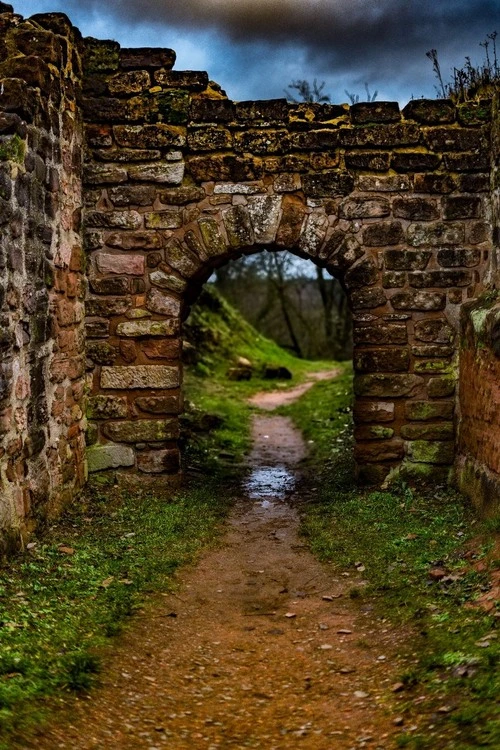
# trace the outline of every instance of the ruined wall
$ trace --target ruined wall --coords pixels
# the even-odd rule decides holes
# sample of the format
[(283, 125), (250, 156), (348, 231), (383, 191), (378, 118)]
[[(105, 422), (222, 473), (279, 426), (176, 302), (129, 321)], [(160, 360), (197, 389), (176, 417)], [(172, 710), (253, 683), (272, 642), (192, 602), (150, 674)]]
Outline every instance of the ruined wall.
[(500, 265), (500, 101), (497, 96), (493, 103), (493, 123), (491, 145), (491, 200), (490, 205), (493, 240), (492, 262), (487, 275), (487, 291), (478, 299), (464, 306), (462, 311), (461, 330), (459, 392), (459, 408), (460, 412), (457, 466), (457, 480), (460, 488), (483, 513), (494, 513), (500, 510)]
[(447, 481), (455, 456), (455, 394), (460, 307), (481, 292), (490, 259), (491, 235), (488, 220), (490, 179), (489, 140), (490, 102), (455, 105), (448, 101), (413, 101), (401, 112), (395, 103), (377, 102), (352, 106), (289, 104), (285, 100), (233, 103), (200, 72), (172, 72), (173, 53), (120, 49), (117, 44), (92, 41), (87, 48), (85, 117), (88, 149), (85, 171), (86, 228), (90, 289), (87, 329), (91, 380), (90, 415), (93, 426), (89, 471), (111, 470), (123, 479), (134, 474), (176, 476), (179, 467), (177, 444), (181, 377), (180, 330), (182, 317), (213, 268), (247, 252), (287, 249), (327, 268), (344, 283), (354, 315), (356, 455), (361, 480), (380, 484), (392, 470), (403, 468), (405, 477)]
[(0, 462), (0, 551), (19, 544), (36, 521), (56, 514), (63, 503), (69, 500), (84, 481), (83, 392), (84, 388), (83, 257), (80, 235), (82, 123), (76, 102), (80, 77), (79, 37), (64, 16), (52, 14), (26, 21), (10, 12), (12, 8), (0, 2)]
[[(450, 478), (459, 445), (460, 477), (476, 477), (463, 487), (474, 497), (484, 474), (498, 498), (498, 365), (498, 316), (491, 290), (498, 285), (498, 117), (491, 150), (491, 102), (412, 101), (402, 110), (391, 102), (345, 105), (289, 104), (285, 100), (232, 103), (204, 72), (172, 70), (176, 56), (171, 50), (121, 49), (117, 43), (81, 38), (65, 16), (51, 13), (24, 20), (0, 1), (0, 526), (3, 546), (17, 543), (37, 521), (55, 515), (85, 482), (84, 431), (88, 412), (88, 467), (91, 473), (105, 472), (117, 481), (175, 483), (180, 475), (178, 416), (182, 409), (181, 333), (184, 316), (213, 269), (248, 252), (288, 250), (326, 268), (344, 284), (354, 316), (356, 457), (361, 480), (380, 484), (388, 475), (443, 483)], [(456, 392), (461, 340), (459, 410)], [(83, 199), (85, 227), (80, 228)]]

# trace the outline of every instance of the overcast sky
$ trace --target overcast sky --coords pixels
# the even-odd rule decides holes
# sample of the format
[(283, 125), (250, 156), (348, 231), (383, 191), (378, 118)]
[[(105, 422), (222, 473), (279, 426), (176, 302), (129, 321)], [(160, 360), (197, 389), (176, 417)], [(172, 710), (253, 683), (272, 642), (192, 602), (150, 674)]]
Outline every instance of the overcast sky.
[(235, 100), (283, 97), (287, 83), (300, 78), (325, 80), (325, 90), (336, 104), (347, 100), (345, 90), (362, 94), (366, 82), (372, 91), (378, 90), (378, 100), (398, 100), (404, 105), (412, 97), (435, 96), (432, 66), (424, 54), (432, 48), (437, 48), (444, 77), (449, 78), (453, 66), (461, 67), (467, 54), (477, 63), (484, 57), (484, 50), (479, 46), (487, 34), (500, 29), (500, 0), (9, 0), (16, 11), (26, 16), (40, 12), (65, 11), (85, 35), (115, 39), (125, 46), (148, 46), (171, 47), (177, 51), (176, 69), (204, 69)]

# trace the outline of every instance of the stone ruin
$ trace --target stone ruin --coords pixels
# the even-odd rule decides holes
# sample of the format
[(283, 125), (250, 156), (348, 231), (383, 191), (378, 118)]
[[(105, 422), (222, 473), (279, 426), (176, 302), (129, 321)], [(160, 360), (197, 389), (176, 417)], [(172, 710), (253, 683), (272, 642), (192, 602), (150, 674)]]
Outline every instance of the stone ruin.
[(284, 100), (232, 102), (205, 72), (174, 70), (175, 52), (167, 49), (123, 49), (115, 42), (84, 38), (63, 14), (43, 14), (24, 19), (0, 1), (0, 525), (3, 551), (19, 547), (33, 527), (54, 517), (77, 496), (90, 474), (109, 473), (120, 484), (173, 486), (180, 476), (179, 415), (182, 410), (181, 329), (189, 308), (213, 269), (248, 252), (288, 250), (328, 269), (345, 287), (354, 317), (355, 453), (360, 481), (376, 486), (396, 475), (410, 481), (455, 482), (483, 509), (498, 508), (500, 493), (500, 409), (499, 146), (498, 96), (459, 104), (446, 100), (413, 100), (402, 110), (393, 101), (348, 105), (290, 104)]

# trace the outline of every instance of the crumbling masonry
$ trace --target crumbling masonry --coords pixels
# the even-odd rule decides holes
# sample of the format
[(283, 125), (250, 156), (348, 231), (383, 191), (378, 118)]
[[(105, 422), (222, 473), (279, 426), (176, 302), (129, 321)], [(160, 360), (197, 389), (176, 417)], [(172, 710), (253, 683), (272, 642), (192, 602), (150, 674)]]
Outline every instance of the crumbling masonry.
[(494, 98), (458, 105), (446, 100), (413, 100), (402, 110), (391, 102), (345, 105), (290, 104), (283, 100), (232, 103), (204, 72), (175, 71), (172, 50), (122, 49), (114, 42), (83, 39), (63, 14), (38, 15), (25, 20), (0, 1), (0, 525), (4, 547), (17, 546), (38, 521), (53, 517), (79, 492), (89, 472), (112, 472), (118, 481), (174, 483), (180, 471), (178, 414), (182, 411), (181, 326), (190, 305), (214, 268), (246, 253), (287, 249), (325, 267), (345, 285), (354, 317), (356, 457), (360, 480), (377, 485), (397, 473), (409, 480), (449, 481), (453, 476), (477, 504), (493, 508), (500, 498), (500, 309), (498, 302), (499, 120)]

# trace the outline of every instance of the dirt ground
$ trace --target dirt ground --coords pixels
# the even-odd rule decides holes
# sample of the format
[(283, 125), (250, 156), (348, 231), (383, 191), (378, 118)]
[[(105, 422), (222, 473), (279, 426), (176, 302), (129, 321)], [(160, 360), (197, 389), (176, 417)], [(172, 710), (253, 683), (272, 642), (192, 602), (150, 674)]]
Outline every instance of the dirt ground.
[[(350, 588), (362, 585), (362, 569), (335, 573), (315, 560), (298, 536), (298, 509), (301, 500), (297, 466), (307, 451), (301, 436), (287, 418), (258, 413), (253, 422), (254, 448), (248, 459), (249, 479), (230, 517), (220, 546), (207, 552), (192, 569), (180, 571), (178, 592), (161, 597), (159, 603), (135, 618), (129, 630), (117, 641), (116, 650), (104, 666), (100, 687), (80, 700), (69, 701), (44, 734), (22, 748), (89, 750), (193, 749), (256, 748), (263, 750), (347, 750), (351, 748), (392, 748), (398, 718), (392, 685), (402, 664), (402, 635), (377, 618), (367, 600), (349, 598)], [(274, 395), (274, 407), (288, 399), (290, 391)], [(252, 402), (269, 409), (269, 393)]]

